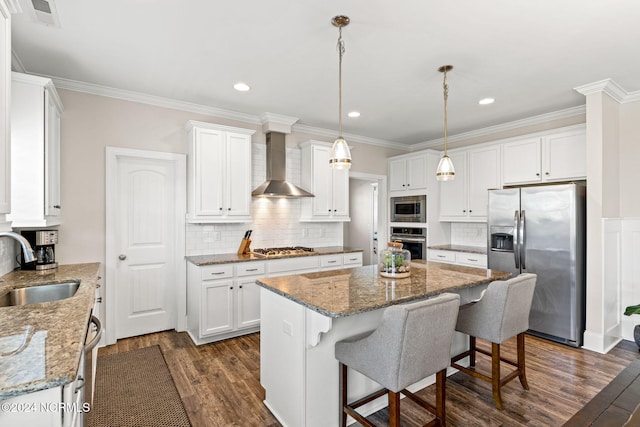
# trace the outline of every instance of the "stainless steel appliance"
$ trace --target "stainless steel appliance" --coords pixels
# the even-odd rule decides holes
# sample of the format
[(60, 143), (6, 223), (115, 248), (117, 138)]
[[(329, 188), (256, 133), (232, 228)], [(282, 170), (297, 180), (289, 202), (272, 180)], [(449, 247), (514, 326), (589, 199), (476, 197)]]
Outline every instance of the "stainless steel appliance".
[(311, 254), (315, 252), (313, 248), (304, 247), (298, 246), (293, 247), (283, 247), (265, 248), (261, 248), (253, 249), (252, 252), (254, 255), (264, 257), (281, 257), (285, 256), (307, 254)]
[(58, 242), (58, 230), (23, 230), (21, 233), (31, 245), (34, 251), (36, 261), (31, 263), (25, 262), (23, 254), (21, 268), (25, 270), (45, 270), (57, 268), (58, 264), (55, 260), (55, 246)]
[(419, 259), (425, 260), (427, 255), (426, 243), (427, 239), (427, 228), (411, 227), (391, 227), (390, 232), (390, 241), (397, 241), (403, 243), (403, 249), (409, 250), (411, 254), (411, 258), (414, 260)]
[(530, 332), (540, 336), (577, 347), (582, 345), (585, 321), (586, 246), (585, 242), (586, 188), (583, 184), (563, 184), (494, 190), (489, 190), (488, 239), (488, 268), (511, 272), (515, 275), (526, 272), (538, 275), (530, 316)]
[(426, 195), (422, 195), (418, 196), (390, 197), (390, 222), (407, 222), (426, 223), (426, 216), (427, 208)]

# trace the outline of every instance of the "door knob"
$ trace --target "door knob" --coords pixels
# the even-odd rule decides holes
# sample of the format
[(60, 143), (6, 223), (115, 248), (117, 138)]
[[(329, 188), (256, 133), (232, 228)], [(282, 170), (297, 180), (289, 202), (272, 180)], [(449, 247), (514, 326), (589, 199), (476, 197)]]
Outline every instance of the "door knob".
[(122, 254), (118, 256), (119, 260), (124, 260), (126, 259), (126, 255), (124, 254)]

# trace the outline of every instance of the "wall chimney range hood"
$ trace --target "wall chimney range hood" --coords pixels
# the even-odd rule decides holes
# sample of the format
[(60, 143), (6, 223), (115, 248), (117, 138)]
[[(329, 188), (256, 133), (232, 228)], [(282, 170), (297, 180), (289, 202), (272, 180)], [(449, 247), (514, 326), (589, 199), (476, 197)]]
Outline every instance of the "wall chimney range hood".
[(252, 197), (283, 198), (291, 198), (314, 197), (314, 195), (291, 183), (286, 180), (286, 155), (285, 134), (278, 132), (268, 132), (266, 135), (266, 181), (253, 190)]

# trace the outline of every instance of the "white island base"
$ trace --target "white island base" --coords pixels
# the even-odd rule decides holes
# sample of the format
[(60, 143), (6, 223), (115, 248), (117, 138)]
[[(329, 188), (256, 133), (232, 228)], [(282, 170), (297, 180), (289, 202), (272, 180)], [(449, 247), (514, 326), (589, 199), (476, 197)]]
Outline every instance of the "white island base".
[[(334, 346), (336, 342), (363, 332), (375, 329), (380, 322), (384, 308), (344, 317), (328, 317), (262, 287), (261, 292), (261, 383), (266, 392), (264, 403), (284, 427), (332, 427), (340, 425), (339, 391), (339, 366), (334, 354)], [(355, 371), (348, 369), (349, 401), (353, 401), (381, 388), (381, 386)], [(456, 292), (461, 295), (461, 304), (479, 298), (481, 291), (486, 288), (486, 284)], [(384, 396), (358, 409), (362, 414), (369, 415), (387, 406), (387, 398)], [(452, 344), (452, 356), (468, 349), (468, 336), (456, 332)], [(435, 382), (435, 374), (407, 388), (411, 391), (417, 391)], [(447, 375), (458, 372), (450, 367)]]

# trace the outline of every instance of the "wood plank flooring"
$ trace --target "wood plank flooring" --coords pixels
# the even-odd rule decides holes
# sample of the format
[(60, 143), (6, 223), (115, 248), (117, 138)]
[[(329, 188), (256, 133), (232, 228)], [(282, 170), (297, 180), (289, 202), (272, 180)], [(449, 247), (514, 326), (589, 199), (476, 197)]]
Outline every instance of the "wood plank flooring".
[[(526, 340), (527, 374), (530, 390), (524, 391), (517, 380), (509, 383), (503, 390), (504, 411), (497, 410), (493, 405), (490, 384), (459, 372), (447, 379), (447, 422), (449, 426), (560, 426), (579, 410), (629, 364), (640, 356), (634, 343), (624, 341), (606, 355), (569, 347), (527, 335)], [(196, 347), (185, 332), (166, 331), (158, 333), (120, 340), (114, 345), (99, 349), (100, 356), (158, 344), (161, 348), (191, 421), (195, 427), (240, 426), (272, 427), (280, 425), (262, 402), (264, 395), (259, 379), (259, 333)], [(403, 420), (402, 427), (422, 426), (431, 417), (407, 399), (403, 399), (401, 407)], [(515, 356), (515, 339), (503, 344), (502, 349), (509, 358)], [(378, 425), (385, 425), (387, 414), (384, 409), (369, 418)], [(434, 385), (421, 390), (418, 394), (429, 401), (434, 399)], [(479, 355), (477, 365), (479, 369), (489, 369), (488, 359)]]

